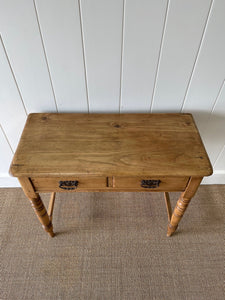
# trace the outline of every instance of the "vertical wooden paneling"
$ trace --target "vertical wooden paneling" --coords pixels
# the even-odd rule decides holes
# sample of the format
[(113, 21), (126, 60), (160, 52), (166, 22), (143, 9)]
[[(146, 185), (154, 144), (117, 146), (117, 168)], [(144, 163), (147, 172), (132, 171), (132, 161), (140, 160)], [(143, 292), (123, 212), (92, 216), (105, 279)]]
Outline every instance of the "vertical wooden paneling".
[[(0, 168), (0, 176), (8, 176), (8, 172), (9, 168), (13, 155), (13, 153), (2, 130), (1, 126), (0, 128), (0, 155), (1, 159)], [(2, 159), (3, 158), (5, 159)]]
[(202, 131), (202, 137), (208, 153), (211, 160), (212, 164), (214, 164), (223, 147), (225, 143), (225, 136), (224, 132), (225, 128), (225, 84), (224, 82), (212, 112), (210, 116), (207, 120), (206, 124)]
[(72, 0), (35, 0), (39, 20), (47, 57), (57, 103), (58, 110), (61, 112), (72, 111), (87, 112), (88, 110), (83, 56), (81, 31), (80, 24), (79, 5), (78, 1)]
[(6, 1), (0, 1), (0, 30), (8, 55), (11, 64), (19, 87), (27, 110), (28, 112), (45, 111), (56, 111), (55, 103), (48, 72), (37, 22), (33, 2), (29, 0), (22, 0), (18, 1), (8, 0)]
[(0, 188), (3, 187), (15, 187), (19, 186), (19, 182), (18, 182), (17, 178), (10, 177), (9, 173), (8, 173), (11, 162), (13, 157), (13, 153), (9, 144), (4, 133), (3, 132), (1, 125), (0, 127)]
[(210, 113), (212, 109), (219, 90), (222, 82), (223, 82), (225, 74), (225, 66), (224, 62), (225, 58), (225, 36), (224, 32), (225, 26), (225, 0), (215, 0), (213, 4), (205, 36), (199, 54), (190, 84), (185, 102), (183, 111), (190, 111), (194, 113), (199, 129), (202, 131), (206, 124)]
[(201, 39), (209, 10), (211, 1), (209, 0), (201, 0), (197, 1), (193, 0), (175, 0), (170, 1), (169, 8), (168, 17), (166, 25), (159, 65), (152, 105), (152, 111), (156, 112), (160, 111), (164, 112), (169, 111), (177, 112), (181, 110), (182, 105), (189, 79), (190, 78), (194, 63)]
[(7, 175), (13, 153), (16, 149), (28, 112), (54, 112), (58, 110), (62, 112), (76, 111), (89, 112), (138, 112), (151, 110), (153, 112), (180, 111), (193, 113), (214, 168), (216, 176), (211, 183), (222, 182), (225, 175), (225, 140), (223, 131), (225, 127), (225, 86), (224, 82), (225, 72), (225, 0), (150, 0), (67, 0), (63, 1), (59, 0), (0, 0), (0, 153), (1, 157), (0, 170), (0, 186), (8, 185), (10, 179)]
[[(218, 158), (215, 163), (214, 168), (219, 171), (221, 170), (222, 172), (220, 173), (224, 174), (225, 172), (225, 147), (224, 147)], [(225, 184), (225, 182), (222, 183)]]
[(123, 5), (123, 0), (94, 0), (81, 0), (81, 11), (84, 39), (84, 45), (87, 73), (88, 90), (90, 111), (101, 112), (109, 111), (110, 112), (119, 112), (120, 84), (121, 55), (122, 35)]
[(11, 71), (9, 62), (8, 62), (4, 47), (1, 38), (0, 40), (0, 122), (9, 141), (14, 152), (16, 148), (26, 119), (26, 113), (15, 81), (13, 75)]
[(156, 0), (152, 1), (144, 0), (130, 0), (125, 2), (124, 39), (122, 78), (121, 108), (121, 112), (130, 111), (136, 112), (145, 111), (149, 111), (150, 105), (154, 84), (160, 46), (161, 41), (166, 9), (167, 5), (167, 1), (163, 0)]

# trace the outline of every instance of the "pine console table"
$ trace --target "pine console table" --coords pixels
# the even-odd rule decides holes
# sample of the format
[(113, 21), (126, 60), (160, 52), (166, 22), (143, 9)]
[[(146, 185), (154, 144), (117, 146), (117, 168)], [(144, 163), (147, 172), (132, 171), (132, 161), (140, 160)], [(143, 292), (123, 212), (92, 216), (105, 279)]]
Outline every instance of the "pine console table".
[[(10, 168), (10, 174), (18, 178), (25, 194), (30, 201), (32, 206), (44, 229), (53, 237), (52, 216), (56, 192), (67, 192), (72, 193), (76, 192), (91, 191), (97, 192), (106, 191), (164, 192), (169, 222), (166, 236), (171, 236), (175, 231), (191, 199), (197, 190), (203, 177), (212, 175), (212, 168), (198, 131), (191, 114), (101, 114), (65, 113), (36, 113), (29, 115)], [(168, 192), (181, 191), (180, 197), (172, 214)], [(39, 195), (43, 192), (51, 192), (49, 207), (47, 211)]]

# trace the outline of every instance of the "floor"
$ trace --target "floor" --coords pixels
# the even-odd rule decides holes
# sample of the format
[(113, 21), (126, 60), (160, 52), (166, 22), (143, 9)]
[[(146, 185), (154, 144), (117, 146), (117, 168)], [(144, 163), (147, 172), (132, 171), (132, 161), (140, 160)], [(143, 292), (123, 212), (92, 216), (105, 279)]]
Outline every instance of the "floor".
[[(224, 299), (223, 285), (225, 260), (224, 251), (224, 213), (225, 185), (202, 185), (193, 199), (182, 220), (176, 233), (170, 238), (166, 237), (167, 215), (162, 193), (79, 193), (69, 194), (63, 193), (57, 194), (53, 218), (53, 224), (56, 235), (53, 239), (44, 232), (32, 210), (28, 201), (20, 188), (0, 189), (0, 300), (14, 300), (31, 299), (38, 300), (77, 299), (100, 300), (120, 299), (191, 300), (220, 300)], [(179, 193), (170, 193), (173, 207), (178, 197)], [(42, 194), (43, 199), (47, 206), (49, 194)]]

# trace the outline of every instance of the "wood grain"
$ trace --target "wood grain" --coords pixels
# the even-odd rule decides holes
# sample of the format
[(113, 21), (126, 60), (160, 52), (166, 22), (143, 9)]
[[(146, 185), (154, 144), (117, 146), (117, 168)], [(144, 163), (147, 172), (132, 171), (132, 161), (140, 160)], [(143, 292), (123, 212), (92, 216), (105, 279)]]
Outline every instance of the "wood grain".
[(184, 214), (192, 198), (195, 194), (202, 180), (202, 177), (192, 177), (189, 182), (187, 187), (178, 200), (174, 210), (170, 221), (169, 222), (168, 227), (167, 236), (171, 236), (176, 230), (180, 221)]
[(55, 196), (56, 194), (57, 193), (53, 192), (52, 191), (49, 203), (48, 212), (49, 218), (52, 223), (53, 216), (53, 212), (55, 200)]
[[(55, 192), (104, 191), (110, 192), (115, 191), (165, 192), (165, 197), (169, 222), (167, 236), (172, 235), (185, 211), (188, 204), (195, 193), (203, 177), (211, 174), (212, 168), (191, 114), (69, 114), (40, 113), (29, 115), (10, 169), (13, 176), (18, 176), (24, 192), (31, 202), (33, 208), (43, 227), (53, 237), (52, 216), (55, 197)], [(183, 191), (171, 216), (171, 209), (168, 191)], [(41, 192), (52, 192), (48, 214), (38, 193)]]
[(75, 190), (71, 190), (71, 192), (82, 190), (93, 189), (91, 190), (98, 189), (103, 189), (107, 187), (107, 178), (105, 177), (82, 176), (78, 176), (68, 177), (60, 176), (62, 177), (55, 177), (51, 178), (47, 177), (45, 178), (39, 177), (31, 178), (32, 183), (34, 187), (37, 192), (63, 192), (68, 191), (59, 187), (59, 182), (62, 181), (78, 181), (78, 185), (76, 189)]
[(54, 237), (54, 235), (52, 223), (50, 219), (46, 209), (38, 193), (36, 193), (33, 187), (29, 178), (23, 177), (19, 177), (21, 178), (18, 178), (25, 194), (28, 198), (35, 213), (39, 220), (42, 225), (43, 229), (52, 237)]
[[(99, 177), (88, 175), (90, 176), (56, 177), (51, 178), (47, 177), (41, 177), (29, 178), (36, 192), (72, 192), (95, 191), (134, 191), (144, 191), (148, 192), (165, 191), (184, 191), (186, 187), (189, 177), (162, 177), (152, 178), (151, 176), (145, 177), (107, 177)], [(59, 187), (59, 181), (74, 181), (78, 180), (78, 185), (76, 189), (70, 190), (65, 190)], [(156, 180), (156, 179), (161, 181), (159, 187), (149, 189), (141, 187), (141, 182), (143, 179), (148, 180)]]
[(115, 188), (125, 188), (130, 189), (141, 190), (146, 189), (141, 186), (141, 181), (144, 180), (160, 180), (160, 183), (158, 187), (154, 188), (149, 188), (146, 190), (151, 191), (180, 191), (185, 190), (189, 177), (172, 177), (174, 176), (167, 177), (163, 177), (157, 176), (159, 177), (155, 177), (147, 176), (149, 177), (144, 176), (134, 177), (119, 177), (115, 176)]
[(14, 176), (42, 177), (83, 175), (114, 176), (172, 176), (206, 176), (212, 174), (212, 168), (197, 129), (190, 114), (43, 114), (30, 114), (9, 172)]
[(170, 222), (172, 214), (172, 210), (171, 205), (169, 194), (168, 192), (164, 192), (164, 197), (167, 211), (168, 219), (169, 223)]

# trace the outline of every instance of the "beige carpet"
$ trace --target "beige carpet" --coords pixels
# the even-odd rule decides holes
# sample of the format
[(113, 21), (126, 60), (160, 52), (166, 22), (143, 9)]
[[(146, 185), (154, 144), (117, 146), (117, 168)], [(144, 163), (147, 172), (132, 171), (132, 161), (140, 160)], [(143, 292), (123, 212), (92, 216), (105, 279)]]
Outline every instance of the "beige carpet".
[[(1, 266), (0, 291), (0, 299), (20, 300), (25, 299), (45, 300), (68, 299), (108, 300), (113, 299), (147, 299), (172, 300), (176, 299), (217, 300), (224, 300), (223, 287), (224, 267), (224, 212), (225, 186), (213, 185), (200, 187), (181, 222), (176, 234), (170, 238), (166, 238), (167, 216), (162, 193), (93, 193), (57, 194), (53, 219), (54, 230), (57, 234), (55, 238), (50, 238), (42, 229), (21, 189), (0, 189), (0, 223), (1, 245), (0, 262)], [(178, 193), (171, 194), (173, 206), (176, 201)], [(49, 195), (43, 195), (44, 200), (48, 199)]]

